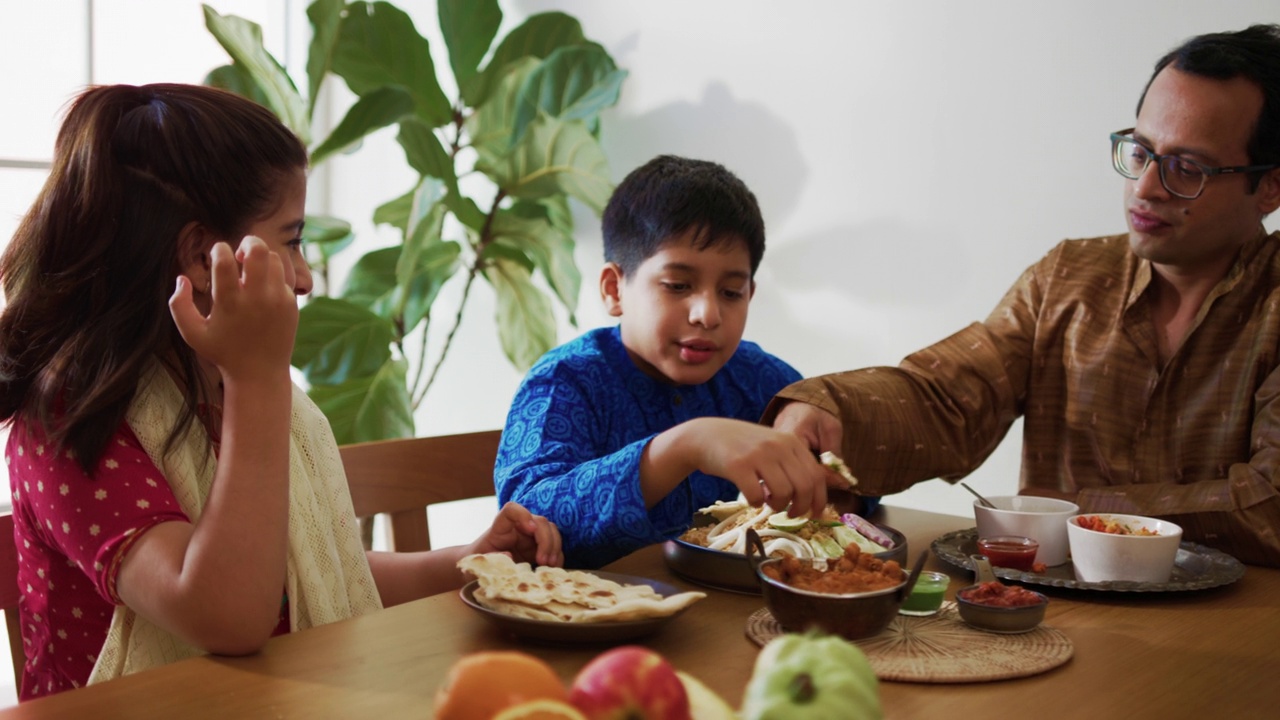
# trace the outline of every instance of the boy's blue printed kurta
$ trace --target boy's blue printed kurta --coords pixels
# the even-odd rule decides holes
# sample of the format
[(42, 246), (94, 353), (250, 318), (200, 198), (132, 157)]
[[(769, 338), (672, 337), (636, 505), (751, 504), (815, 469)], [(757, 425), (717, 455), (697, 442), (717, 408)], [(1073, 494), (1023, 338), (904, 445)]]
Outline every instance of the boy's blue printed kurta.
[(494, 471), (499, 502), (515, 501), (555, 522), (563, 536), (566, 567), (600, 567), (642, 547), (674, 537), (688, 528), (696, 511), (718, 500), (735, 499), (739, 490), (727, 480), (695, 472), (650, 510), (646, 510), (639, 484), (639, 463), (644, 448), (654, 436), (690, 419), (715, 416), (756, 422), (775, 393), (801, 377), (795, 369), (750, 342), (742, 341), (733, 356), (706, 384), (674, 386), (644, 375), (627, 355), (617, 326), (593, 330), (547, 353), (532, 368), (512, 401)]

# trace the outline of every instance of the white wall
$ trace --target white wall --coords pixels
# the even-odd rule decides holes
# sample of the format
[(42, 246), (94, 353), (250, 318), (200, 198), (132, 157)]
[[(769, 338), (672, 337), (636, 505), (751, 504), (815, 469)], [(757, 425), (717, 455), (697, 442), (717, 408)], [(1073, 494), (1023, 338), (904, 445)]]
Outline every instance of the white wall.
[[(615, 180), (656, 153), (671, 152), (717, 160), (739, 173), (761, 200), (770, 239), (747, 334), (809, 375), (890, 362), (985, 316), (1019, 272), (1061, 239), (1122, 231), (1121, 180), (1109, 167), (1107, 134), (1132, 122), (1137, 95), (1158, 55), (1192, 34), (1280, 20), (1275, 0), (1243, 0), (1212, 4), (1183, 0), (1048, 3), (928, 0), (884, 4), (849, 0), (645, 0), (503, 0), (504, 32), (529, 14), (554, 9), (568, 11), (630, 71), (619, 106), (605, 117), (604, 140)], [(225, 57), (205, 30), (198, 0), (97, 0), (97, 82), (197, 81)], [(499, 427), (521, 377), (501, 355), (492, 323), (492, 293), (478, 282), (451, 355), (418, 417), (420, 435)], [(332, 177), (312, 184), (313, 207), (351, 219), (364, 243), (385, 245), (396, 238), (368, 223), (372, 207), (405, 191), (413, 179), (389, 130), (332, 164)], [(220, 12), (241, 14), (263, 24), (270, 48), (300, 69), (306, 44), (305, 0), (209, 0)], [(26, 103), (23, 39), (56, 20), (37, 14), (0, 26), (0, 47), (17, 48), (0, 67), (4, 116), (33, 114), (50, 123), (55, 107)], [(561, 340), (609, 321), (600, 308), (593, 281), (602, 258), (597, 219), (579, 212), (578, 261), (585, 277), (577, 330), (562, 322)], [(1016, 485), (1019, 440), (1018, 428), (971, 481), (984, 492), (1011, 492)], [(933, 480), (892, 499), (898, 504), (968, 514), (966, 493)], [(449, 66), (435, 30), (435, 2), (399, 0), (432, 42), (438, 69)], [(43, 44), (61, 58), (78, 46), (82, 25), (72, 22)], [(7, 182), (4, 208), (16, 215), (30, 200), (9, 201), (36, 188)], [(461, 285), (448, 286), (436, 317), (448, 317)], [(84, 0), (46, 0), (62, 17)], [(17, 223), (12, 215), (0, 218), (0, 230)], [(342, 108), (344, 88), (329, 93)]]
[[(892, 362), (986, 315), (1021, 271), (1061, 239), (1122, 232), (1121, 179), (1109, 166), (1109, 133), (1132, 124), (1136, 99), (1158, 57), (1190, 35), (1280, 20), (1275, 0), (1207, 4), (1185, 0), (1056, 3), (927, 1), (882, 3), (818, 0), (785, 3), (760, 0), (649, 0), (636, 2), (518, 0), (503, 3), (511, 27), (519, 16), (558, 8), (570, 13), (630, 71), (619, 106), (605, 117), (604, 140), (615, 180), (656, 153), (669, 152), (717, 160), (737, 172), (758, 195), (770, 238), (746, 335), (793, 363), (805, 375)], [(418, 419), (421, 435), (499, 427), (520, 376), (502, 359), (492, 327), (492, 298), (482, 286), (470, 304), (460, 337)], [(335, 162), (335, 211), (393, 197), (411, 182), (391, 138), (375, 138), (358, 154)], [(585, 274), (578, 329), (562, 327), (561, 339), (607, 322), (592, 281), (602, 260), (598, 221), (582, 211), (577, 259)], [(1014, 492), (1018, 478), (1019, 426), (969, 482), (986, 493)], [(968, 515), (969, 497), (962, 489), (932, 480), (891, 499), (891, 503)], [(403, 2), (425, 35), (434, 23), (434, 2)], [(436, 67), (448, 67), (443, 44), (435, 41)]]

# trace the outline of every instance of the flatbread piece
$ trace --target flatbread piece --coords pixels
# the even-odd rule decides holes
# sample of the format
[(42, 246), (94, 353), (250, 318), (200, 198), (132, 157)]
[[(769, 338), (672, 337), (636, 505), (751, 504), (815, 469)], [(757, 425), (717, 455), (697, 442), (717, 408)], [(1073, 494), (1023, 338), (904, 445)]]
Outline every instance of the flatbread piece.
[(535, 570), (527, 563), (516, 563), (507, 555), (500, 553), (467, 555), (458, 562), (458, 567), (479, 581), (473, 598), (483, 606), (504, 614), (536, 620), (579, 623), (618, 622), (673, 615), (706, 596), (700, 592), (687, 592), (665, 597), (646, 585), (621, 584), (588, 572), (542, 566)]

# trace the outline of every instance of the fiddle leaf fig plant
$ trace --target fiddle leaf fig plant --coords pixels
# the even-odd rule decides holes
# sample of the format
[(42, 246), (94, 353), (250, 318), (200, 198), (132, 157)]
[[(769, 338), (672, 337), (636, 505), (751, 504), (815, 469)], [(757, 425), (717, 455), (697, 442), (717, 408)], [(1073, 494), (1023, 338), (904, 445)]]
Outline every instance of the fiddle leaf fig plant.
[[(600, 45), (587, 39), (578, 20), (560, 11), (534, 15), (498, 39), (503, 14), (496, 0), (440, 0), (435, 4), (457, 96), (445, 94), (429, 45), (407, 13), (391, 3), (315, 0), (306, 11), (313, 30), (306, 67), (308, 79), (305, 96), (265, 47), (257, 24), (204, 7), (207, 28), (229, 54), (231, 63), (211, 71), (205, 82), (243, 94), (273, 110), (310, 148), (312, 167), (355, 146), (366, 135), (394, 126), (406, 161), (419, 177), (404, 193), (372, 209), (372, 222), (397, 228), (401, 242), (359, 256), (340, 288), (330, 284), (330, 259), (354, 245), (350, 224), (332, 217), (308, 216), (305, 235), (319, 290), (302, 308), (293, 361), (310, 383), (309, 393), (326, 414), (340, 443), (413, 436), (413, 411), (422, 404), (448, 354), (477, 279), (492, 286), (497, 305), (495, 325), (505, 355), (521, 371), (557, 343), (553, 303), (560, 303), (573, 324), (582, 277), (575, 262), (570, 196), (600, 214), (613, 188), (599, 138), (602, 112), (616, 103), (626, 74)], [(342, 80), (357, 98), (325, 138), (314, 140), (316, 97), (330, 75)], [(461, 284), (457, 305), (435, 313), (442, 289), (450, 283)], [(428, 337), (441, 333), (440, 349), (428, 357)]]

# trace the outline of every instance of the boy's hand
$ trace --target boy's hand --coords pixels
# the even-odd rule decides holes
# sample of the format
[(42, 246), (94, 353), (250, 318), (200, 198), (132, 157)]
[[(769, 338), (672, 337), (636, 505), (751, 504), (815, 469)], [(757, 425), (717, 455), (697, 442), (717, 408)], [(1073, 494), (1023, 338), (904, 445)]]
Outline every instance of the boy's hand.
[(795, 517), (807, 513), (818, 518), (827, 504), (827, 485), (845, 486), (843, 479), (820, 464), (805, 441), (795, 435), (752, 423), (722, 418), (702, 418), (686, 423), (685, 441), (697, 457), (697, 470), (724, 478), (739, 488), (750, 504), (759, 505), (766, 503), (776, 510), (790, 508), (789, 513)]
[(507, 552), (516, 562), (530, 562), (538, 565), (563, 566), (560, 534), (556, 526), (544, 517), (536, 515), (517, 503), (508, 502), (501, 509), (490, 528), (468, 548), (467, 553)]
[(191, 281), (185, 276), (179, 276), (176, 289), (170, 300), (171, 313), (182, 337), (195, 352), (215, 364), (227, 378), (275, 378), (282, 370), (287, 373), (295, 339), (298, 316), (297, 297), (286, 283), (282, 259), (259, 238), (250, 236), (244, 239), (237, 251), (233, 252), (226, 242), (218, 242), (211, 250), (211, 285), (212, 307), (208, 317), (204, 317), (194, 303)]

